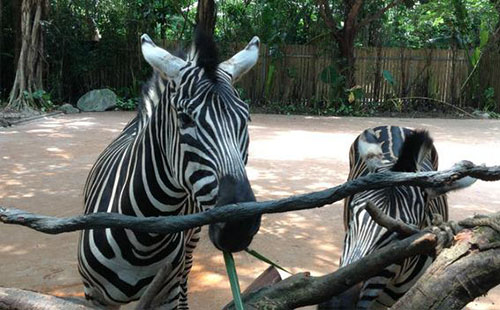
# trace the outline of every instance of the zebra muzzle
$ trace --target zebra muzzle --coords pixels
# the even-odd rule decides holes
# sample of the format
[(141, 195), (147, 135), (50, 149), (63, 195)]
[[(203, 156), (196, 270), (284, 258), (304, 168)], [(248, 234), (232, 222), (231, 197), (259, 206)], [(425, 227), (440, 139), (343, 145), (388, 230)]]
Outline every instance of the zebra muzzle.
[[(217, 223), (209, 225), (209, 235), (214, 246), (220, 250), (230, 252), (237, 252), (246, 249), (252, 241), (254, 236), (260, 228), (261, 215), (240, 220), (221, 223)], [(225, 205), (234, 203), (255, 201), (255, 197), (247, 178), (239, 179), (232, 176), (224, 176), (219, 181), (219, 187), (217, 203), (215, 207), (219, 207)]]

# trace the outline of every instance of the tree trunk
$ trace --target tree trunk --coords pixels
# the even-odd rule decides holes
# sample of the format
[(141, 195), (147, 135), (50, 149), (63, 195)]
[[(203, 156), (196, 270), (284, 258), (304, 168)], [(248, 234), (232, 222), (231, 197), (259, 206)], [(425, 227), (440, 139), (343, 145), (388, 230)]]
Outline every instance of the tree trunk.
[(197, 10), (196, 21), (197, 25), (207, 33), (213, 33), (215, 28), (216, 18), (216, 6), (214, 0), (198, 0), (198, 5)]
[(47, 10), (48, 6), (47, 0), (23, 0), (21, 8), (21, 24), (22, 42), (18, 57), (16, 74), (13, 86), (9, 96), (7, 108), (14, 110), (21, 111), (29, 110), (35, 107), (31, 94), (35, 91), (43, 88), (42, 78), (43, 72), (43, 33), (41, 25), (42, 18)]
[(356, 34), (356, 30), (354, 29), (349, 30), (345, 29), (343, 30), (344, 35), (337, 40), (339, 47), (340, 55), (342, 59), (342, 66), (341, 73), (345, 76), (346, 82), (346, 88), (351, 88), (356, 85), (355, 74), (355, 64), (354, 45), (354, 41)]
[(1, 97), (2, 89), (2, 77), (3, 73), (2, 66), (3, 62), (2, 61), (3, 45), (3, 18), (2, 20), (3, 14), (3, 2), (4, 1), (0, 0), (0, 107), (2, 104), (2, 100), (1, 102), (2, 95)]
[(456, 235), (456, 243), (451, 248), (443, 250), (435, 261), (417, 282), (397, 303), (392, 306), (391, 310), (456, 310), (461, 309), (476, 298), (487, 293), (492, 288), (498, 284), (500, 277), (500, 232), (486, 226), (479, 226), (472, 230), (465, 230)]
[(13, 63), (15, 67), (17, 64), (21, 48), (21, 41), (22, 36), (21, 29), (21, 1), (17, 0), (19, 1), (11, 1), (11, 10), (12, 16), (11, 21), (10, 21), (13, 28), (14, 36), (15, 39), (14, 44), (14, 61)]

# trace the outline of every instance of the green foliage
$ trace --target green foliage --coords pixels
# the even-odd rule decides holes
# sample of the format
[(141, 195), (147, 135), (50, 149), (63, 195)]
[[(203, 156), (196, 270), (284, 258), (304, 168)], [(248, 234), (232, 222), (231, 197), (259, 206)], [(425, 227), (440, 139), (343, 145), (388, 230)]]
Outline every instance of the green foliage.
[(495, 97), (495, 92), (493, 87), (489, 87), (484, 90), (483, 94), (484, 100), (484, 105), (483, 110), (487, 112), (493, 112), (497, 111), (498, 106)]
[(33, 92), (29, 92), (25, 90), (23, 92), (24, 99), (28, 101), (31, 106), (36, 107), (42, 111), (42, 112), (46, 112), (54, 109), (54, 104), (51, 99), (51, 95), (44, 90), (40, 89)]
[[(46, 49), (49, 66), (48, 86), (56, 101), (74, 102), (83, 94), (92, 89), (106, 87), (117, 88), (130, 87), (131, 93), (125, 97), (138, 96), (141, 82), (147, 78), (151, 71), (150, 67), (145, 65), (140, 57), (140, 47), (137, 41), (142, 33), (148, 33), (158, 41), (162, 39), (175, 40), (184, 40), (191, 38), (195, 12), (191, 8), (195, 0), (162, 1), (90, 0), (50, 0), (51, 4), (50, 18), (45, 24), (47, 42)], [(123, 67), (122, 72), (112, 72)]]
[(136, 109), (138, 101), (138, 98), (129, 98), (127, 99), (118, 97), (117, 100), (116, 104), (118, 109), (128, 111), (132, 111)]
[(430, 47), (448, 48), (454, 44), (462, 48), (469, 48), (480, 44), (479, 25), (492, 32), (498, 22), (498, 14), (494, 2), (487, 0), (440, 0), (438, 1), (420, 1), (410, 8), (402, 6), (388, 12), (387, 19), (380, 28), (380, 32), (384, 34), (384, 45), (391, 46), (400, 46), (417, 48)]
[(386, 98), (386, 102), (385, 106), (388, 110), (392, 110), (392, 107), (396, 109), (396, 111), (401, 112), (403, 108), (403, 100), (399, 98), (398, 99), (397, 83), (392, 74), (387, 70), (383, 70), (382, 75), (384, 79), (388, 82), (391, 87), (392, 91), (392, 97), (388, 98)]
[(338, 69), (331, 65), (324, 68), (320, 74), (320, 80), (324, 83), (328, 84), (330, 88), (329, 91), (329, 103), (334, 105), (343, 103), (343, 102), (347, 101), (345, 85), (345, 76), (339, 73)]
[[(115, 90), (121, 99), (120, 108), (133, 109), (140, 92), (140, 86), (149, 76), (151, 69), (140, 57), (138, 38), (143, 33), (149, 33), (159, 44), (163, 40), (187, 42), (191, 39), (196, 10), (196, 0), (159, 1), (93, 0), (49, 0), (51, 5), (49, 18), (44, 22), (46, 58), (49, 68), (45, 87), (51, 100), (33, 98), (29, 100), (40, 102), (74, 102), (84, 93), (91, 89), (107, 87)], [(418, 1), (408, 0), (388, 11), (357, 34), (354, 44), (358, 46), (371, 46), (425, 48), (460, 48), (470, 50), (471, 66), (477, 64), (499, 20), (494, 0), (446, 0)], [(288, 44), (314, 44), (323, 47), (333, 55), (337, 52), (337, 47), (320, 14), (315, 0), (256, 0), (252, 1), (227, 0), (218, 2), (217, 22), (215, 32), (216, 38), (223, 51), (232, 43), (246, 42), (254, 35), (258, 35), (267, 46), (271, 56), (264, 87), (264, 95), (272, 94), (274, 78), (285, 74), (292, 79), (300, 78), (294, 67), (284, 67), (285, 72), (278, 72), (278, 62), (285, 60), (283, 45)], [(389, 71), (383, 71), (382, 76), (394, 91), (394, 95), (379, 105), (372, 104), (369, 108), (360, 104), (364, 95), (361, 88), (345, 89), (346, 77), (339, 60), (335, 59), (332, 65), (324, 68), (319, 77), (320, 83), (326, 83), (330, 89), (330, 98), (315, 98), (317, 102), (281, 103), (283, 113), (305, 113), (335, 115), (352, 115), (376, 109), (384, 109), (384, 103), (397, 110), (402, 109), (402, 101), (395, 101), (397, 82)], [(14, 19), (7, 14), (14, 0), (5, 0), (2, 31), (6, 43), (14, 40), (12, 23)], [(14, 59), (14, 44), (3, 44), (0, 53), (3, 75), (8, 73)], [(387, 0), (364, 1), (359, 16), (359, 20), (372, 15), (388, 4)], [(492, 104), (488, 93), (481, 86), (477, 77), (473, 77), (470, 82), (474, 88), (474, 102), (485, 101), (486, 108)], [(343, 27), (342, 21), (348, 1), (329, 1), (338, 29)], [(434, 94), (439, 91), (431, 79), (426, 85)], [(0, 87), (1, 95), (8, 96), (8, 90)], [(2, 76), (1, 84), (4, 88), (8, 79)], [(100, 37), (97, 41), (97, 30)]]
[(395, 82), (394, 78), (391, 73), (387, 70), (383, 70), (382, 74), (385, 80), (393, 87), (395, 86)]
[(314, 0), (295, 1), (285, 0), (261, 0), (249, 1), (228, 0), (219, 2), (218, 10), (219, 14), (216, 31), (216, 34), (222, 42), (240, 42), (248, 39), (254, 35), (258, 35), (264, 43), (272, 45), (287, 44), (305, 44), (324, 32), (323, 20), (320, 17)]
[(489, 36), (489, 29), (487, 28), (486, 23), (482, 22), (480, 27), (479, 34), (479, 46), (475, 47), (470, 59), (471, 64), (473, 67), (477, 65), (480, 59), (482, 51), (486, 46), (488, 42)]
[(273, 81), (275, 69), (275, 66), (272, 62), (269, 66), (269, 69), (266, 76), (265, 85), (265, 93), (266, 97), (269, 97)]
[(356, 108), (355, 105), (346, 102), (338, 105), (338, 107), (327, 105), (323, 102), (316, 102), (294, 103), (285, 104), (281, 102), (269, 102), (262, 106), (257, 106), (251, 105), (250, 108), (252, 113), (269, 113), (287, 115), (307, 115), (330, 116), (366, 116), (370, 115), (372, 111), (366, 111), (363, 109)]
[(348, 102), (351, 104), (359, 105), (361, 101), (362, 101), (364, 97), (364, 93), (363, 88), (359, 85), (357, 85), (347, 90), (348, 96)]

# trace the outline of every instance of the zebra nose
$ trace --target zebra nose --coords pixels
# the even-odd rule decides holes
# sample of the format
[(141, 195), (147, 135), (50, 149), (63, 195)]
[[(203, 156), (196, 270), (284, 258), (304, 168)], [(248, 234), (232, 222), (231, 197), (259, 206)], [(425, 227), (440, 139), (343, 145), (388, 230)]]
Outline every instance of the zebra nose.
[[(221, 223), (213, 224), (209, 226), (209, 236), (215, 247), (222, 251), (237, 252), (243, 250), (250, 245), (254, 235), (257, 233), (260, 227), (261, 215), (254, 216), (244, 219)], [(238, 179), (230, 176), (219, 179), (219, 190), (216, 207), (234, 203), (255, 201), (255, 197), (248, 181), (246, 178)]]

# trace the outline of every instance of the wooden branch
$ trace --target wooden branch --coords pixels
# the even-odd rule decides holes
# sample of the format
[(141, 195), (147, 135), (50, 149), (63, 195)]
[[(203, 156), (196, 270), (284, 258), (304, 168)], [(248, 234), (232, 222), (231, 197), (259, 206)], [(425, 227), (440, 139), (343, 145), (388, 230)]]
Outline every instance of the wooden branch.
[(363, 5), (364, 0), (355, 0), (347, 14), (346, 19), (344, 22), (344, 26), (345, 32), (350, 33), (356, 33), (359, 29), (360, 28), (356, 27), (357, 23), (357, 18), (361, 9)]
[(421, 231), (417, 227), (409, 225), (405, 223), (399, 219), (395, 219), (388, 215), (383, 212), (378, 208), (370, 201), (368, 201), (365, 206), (366, 211), (367, 211), (375, 222), (381, 226), (385, 227), (389, 231), (398, 233), (400, 237), (408, 237)]
[(483, 215), (477, 215), (471, 218), (469, 218), (459, 221), (459, 225), (464, 227), (467, 228), (473, 228), (477, 226), (488, 226), (493, 229), (499, 232), (500, 232), (500, 212), (499, 212), (492, 215), (487, 216)]
[(338, 22), (335, 18), (330, 8), (327, 0), (317, 0), (317, 2), (319, 9), (320, 14), (325, 22), (325, 23), (330, 30), (330, 31), (332, 35), (337, 41), (341, 40), (340, 33), (339, 35), (339, 31), (337, 28)]
[(391, 2), (383, 8), (378, 11), (372, 15), (368, 16), (358, 23), (356, 26), (357, 29), (360, 29), (364, 27), (373, 21), (379, 19), (386, 11), (395, 6), (398, 4), (403, 2), (403, 0), (394, 0)]
[[(385, 267), (409, 257), (421, 254), (425, 254), (433, 251), (437, 240), (436, 236), (431, 233), (420, 233), (402, 240), (398, 240), (383, 248), (376, 251), (345, 267), (341, 268), (335, 272), (321, 277), (314, 277), (309, 275), (309, 273), (300, 273), (275, 284), (243, 296), (244, 305), (246, 310), (257, 309), (264, 309), (283, 310), (293, 309), (304, 306), (317, 304), (329, 300), (331, 297), (339, 294), (356, 284), (376, 275)], [(228, 309), (234, 309), (233, 306)]]
[[(418, 287), (411, 288), (412, 296), (405, 295), (391, 310), (459, 310), (472, 300), (500, 283), (500, 230), (494, 229), (500, 221), (500, 214), (489, 216), (478, 216), (459, 222), (469, 226), (481, 225), (473, 231), (467, 230), (457, 235), (458, 242), (453, 248), (444, 250), (434, 263), (417, 283)], [(332, 297), (340, 294), (351, 287), (376, 275), (387, 266), (414, 255), (433, 254), (440, 245), (443, 232), (438, 229), (414, 230), (398, 223), (390, 223), (399, 227), (404, 227), (401, 232), (406, 233), (419, 232), (402, 240), (396, 241), (333, 273), (320, 277), (312, 277), (306, 273), (298, 274), (278, 283), (249, 294), (243, 297), (246, 309), (265, 309), (282, 310), (317, 304), (328, 300)], [(391, 221), (384, 217), (377, 218), (384, 225)], [(373, 205), (367, 208), (375, 211), (377, 217), (379, 212)]]
[(135, 231), (168, 234), (196, 227), (218, 222), (225, 222), (237, 219), (242, 219), (266, 213), (277, 213), (315, 208), (330, 204), (362, 191), (402, 185), (407, 185), (425, 187), (434, 187), (439, 185), (448, 184), (463, 177), (468, 176), (488, 181), (500, 180), (500, 166), (477, 166), (469, 162), (464, 161), (447, 170), (415, 173), (385, 172), (368, 175), (322, 191), (288, 197), (283, 199), (260, 202), (250, 202), (233, 204), (190, 215), (178, 216), (141, 218), (113, 213), (97, 213), (72, 217), (61, 218), (39, 215), (13, 208), (0, 208), (0, 222), (21, 225), (46, 233), (55, 234), (85, 229), (110, 228), (127, 228)]
[(434, 262), (412, 288), (393, 306), (390, 310), (460, 310), (477, 297), (485, 294), (492, 288), (500, 283), (500, 232), (488, 226), (478, 226), (473, 230), (464, 230), (455, 237), (457, 241), (450, 249), (444, 249)]
[(85, 300), (73, 299), (65, 299), (53, 296), (30, 291), (13, 288), (6, 288), (0, 287), (0, 310), (16, 310), (20, 309), (41, 310), (57, 309), (74, 310), (100, 310), (103, 308), (99, 308), (86, 304)]

